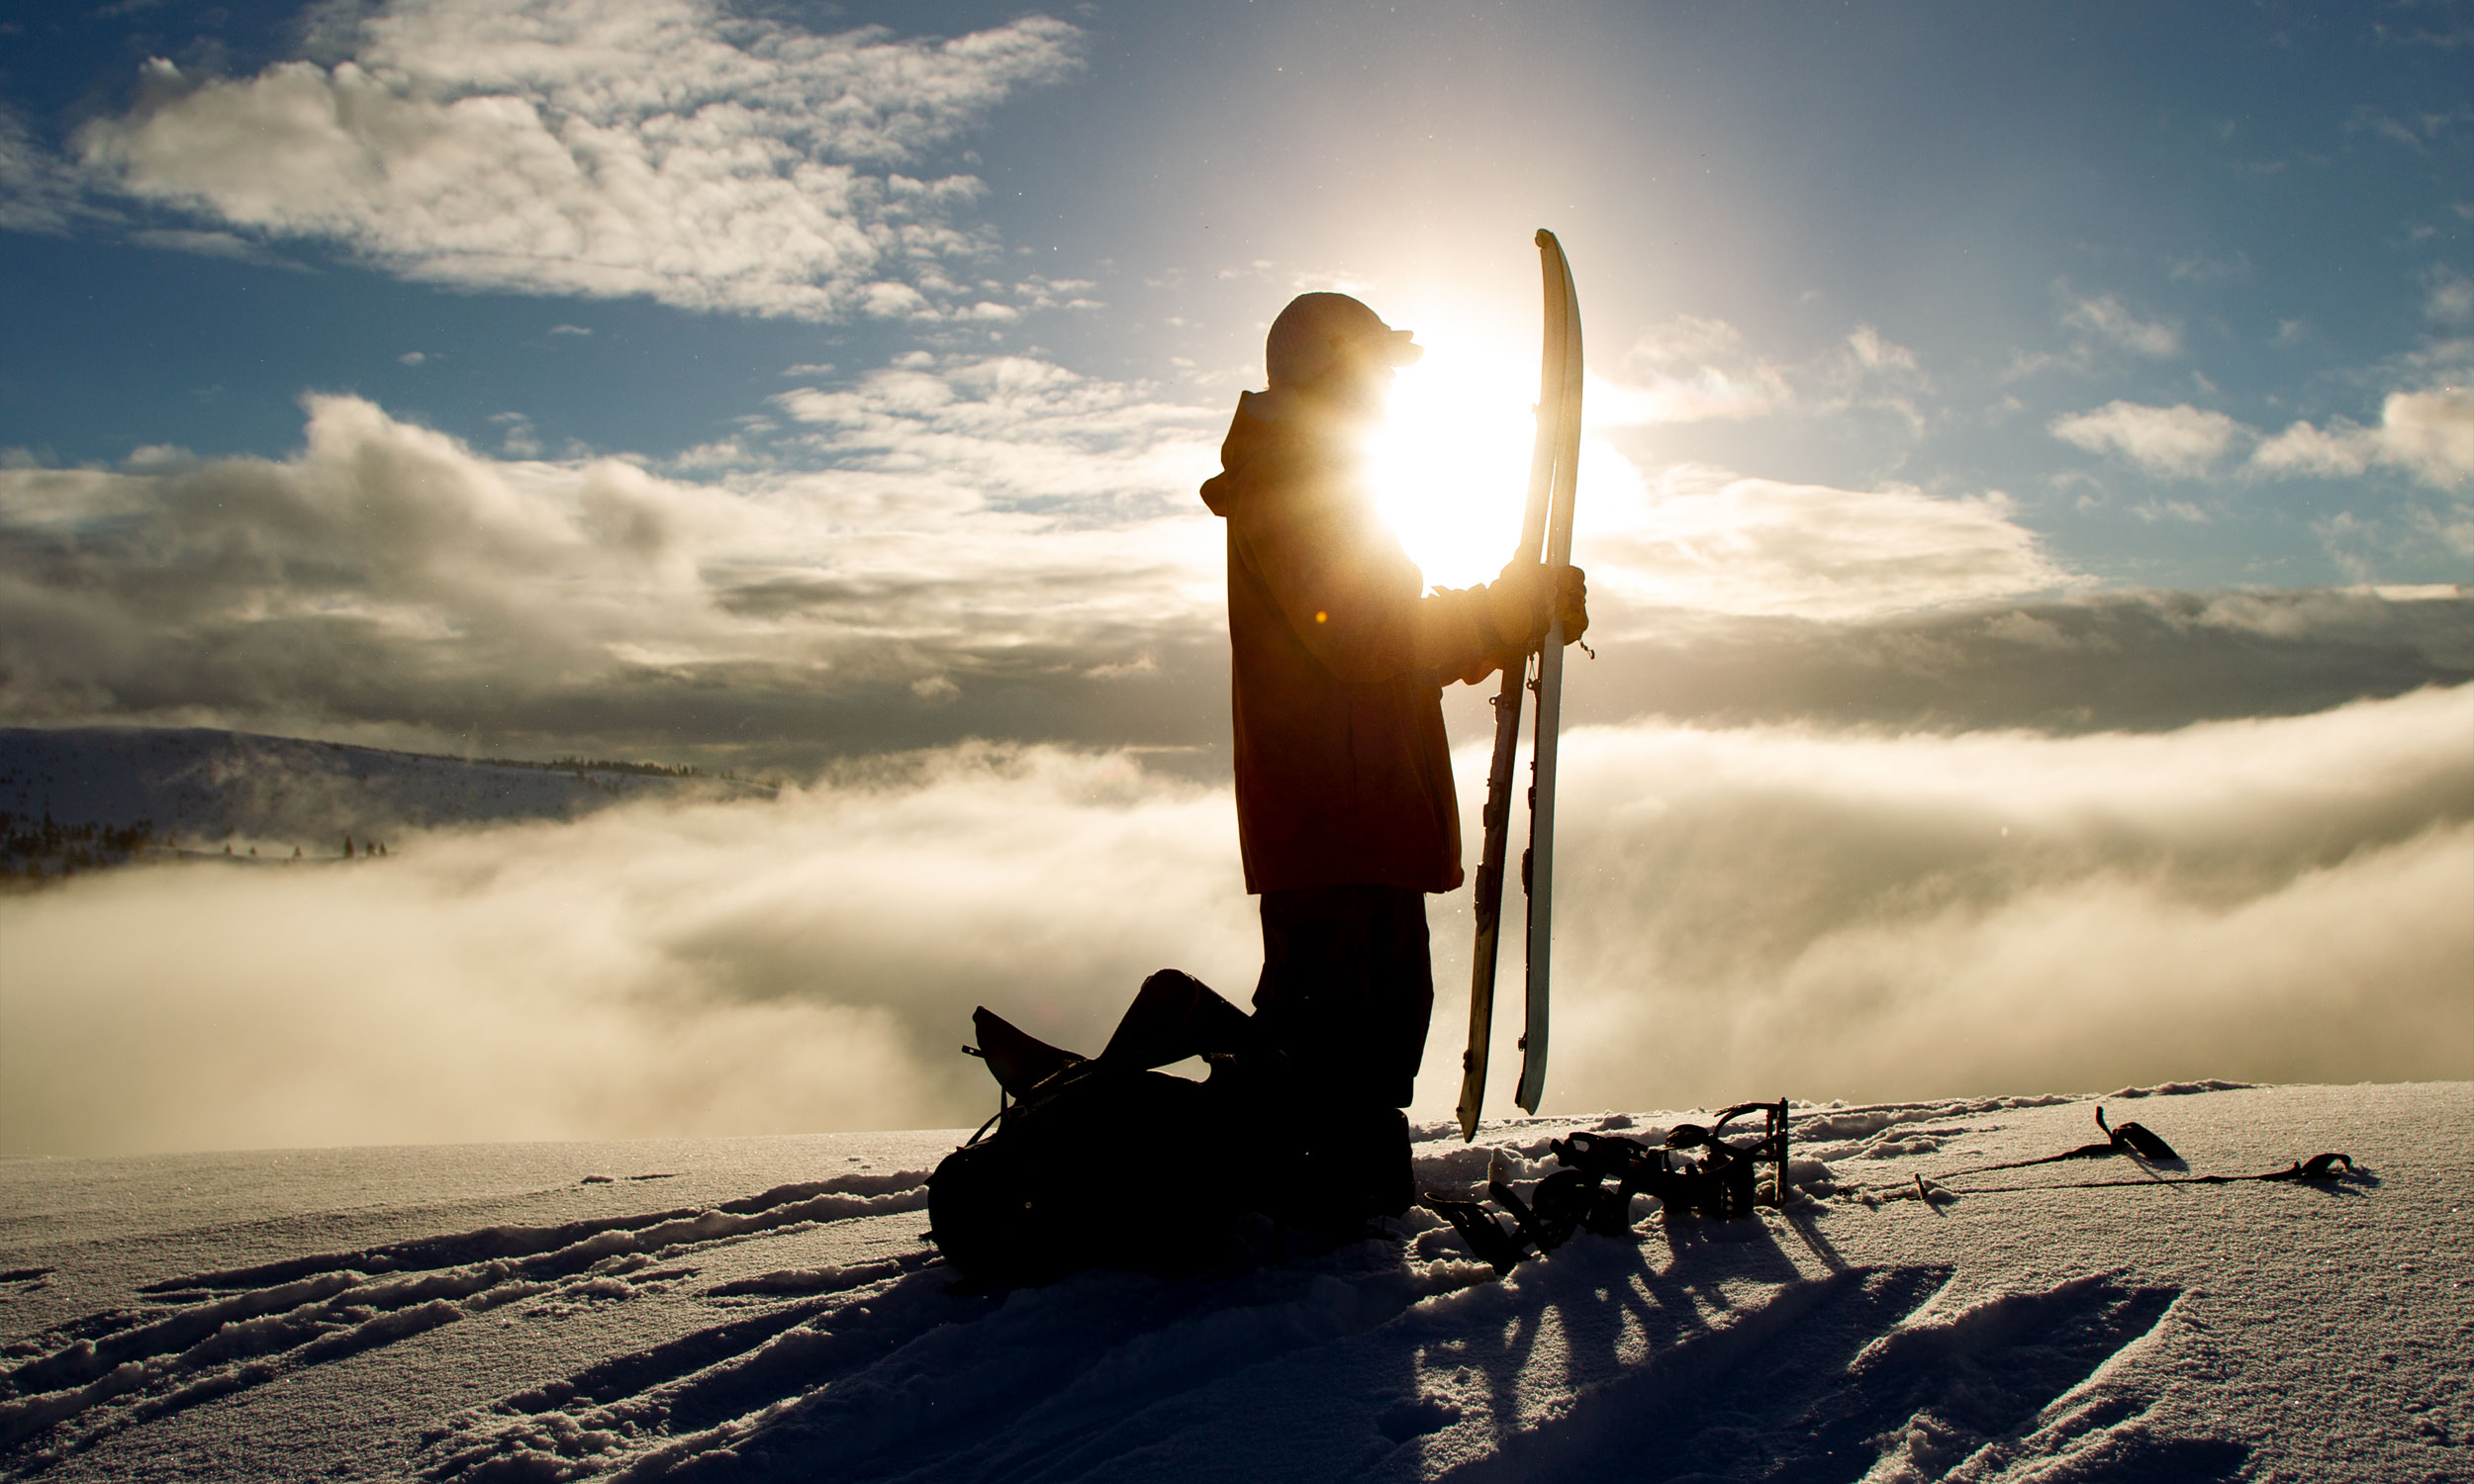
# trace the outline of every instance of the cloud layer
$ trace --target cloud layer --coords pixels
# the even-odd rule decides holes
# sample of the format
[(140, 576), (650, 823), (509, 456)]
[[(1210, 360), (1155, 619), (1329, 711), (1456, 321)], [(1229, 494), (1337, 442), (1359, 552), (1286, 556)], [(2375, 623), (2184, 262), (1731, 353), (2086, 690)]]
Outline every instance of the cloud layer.
[(2001, 493), (1948, 500), (1895, 484), (1863, 492), (1736, 476), (1729, 471), (1688, 464), (1671, 466), (1651, 486), (1612, 461), (1592, 472), (1590, 533), (1575, 555), (1591, 571), (1593, 588), (1647, 607), (1846, 619), (2075, 587), (2084, 581), (2049, 558), (2038, 536), (2016, 520), (2014, 504)]
[[(1568, 716), (1612, 723), (1648, 713), (1724, 725), (1800, 721), (1945, 732), (2016, 728), (2062, 735), (2111, 730), (2165, 731), (2203, 720), (2301, 714), (2346, 701), (2474, 680), (2474, 593), (2439, 589), (2208, 593), (2095, 592), (2058, 602), (1998, 603), (1835, 622), (1799, 616), (1718, 617), (1690, 610), (1641, 610), (1621, 616), (1632, 637), (1603, 645), (1600, 659), (1568, 672)], [(1484, 726), (1474, 710), (1465, 725)]]
[[(145, 449), (119, 470), (0, 468), (0, 711), (13, 723), (200, 724), (459, 752), (623, 755), (808, 771), (826, 758), (986, 737), (1218, 750), (1226, 740), (1221, 530), (1193, 497), (1220, 416), (1028, 359), (916, 359), (841, 386), (784, 393), (773, 431), (699, 453), (700, 480), (622, 460), (495, 459), (351, 397), (311, 398), (304, 448), (286, 460), (195, 458)], [(1574, 714), (1609, 721), (1646, 713), (1733, 721), (1855, 717), (1905, 726), (2167, 727), (2198, 718), (2306, 709), (2474, 673), (2474, 600), (2460, 594), (2096, 595), (2024, 603), (2010, 596), (2077, 586), (1997, 495), (1952, 501), (1894, 485), (1867, 491), (1792, 485), (1682, 465), (1653, 484), (1601, 446), (1589, 470), (1592, 519), (1575, 553), (1590, 570), (1600, 662), (1574, 674)]]
[(90, 122), (73, 141), (79, 163), (109, 188), (258, 234), (322, 239), (410, 278), (471, 287), (603, 297), (641, 295), (686, 308), (808, 318), (968, 316), (1006, 286), (975, 283), (991, 243), (955, 216), (983, 187), (968, 174), (935, 173), (932, 153), (1022, 90), (1062, 79), (1075, 65), (1077, 30), (1038, 14), (960, 38), (901, 40), (878, 28), (820, 37), (760, 19), (735, 19), (710, 0), (395, 0), (340, 28), (347, 60), (283, 62), (247, 78), (190, 77), (162, 59), (147, 63), (143, 100), (126, 116)]
[(498, 1139), (799, 1129), (933, 1127), (980, 1121), (994, 1096), (981, 1066), (955, 1053), (982, 998), (1091, 1045), (1141, 976), (1173, 960), (1234, 974), (1248, 931), (1226, 797), (1148, 777), (1126, 760), (967, 749), (754, 807), (621, 808), (576, 824), (399, 839), (372, 868), (139, 871), (2, 903), (0, 1121), (12, 1151)]
[[(994, 1104), (979, 1065), (952, 1052), (980, 1001), (1064, 1045), (1095, 1047), (1145, 973), (1174, 963), (1243, 999), (1259, 960), (1225, 789), (1168, 781), (1119, 757), (979, 747), (852, 772), (775, 804), (614, 810), (580, 823), (405, 839), (388, 861), (351, 867), (142, 870), (0, 901), (0, 1122), (10, 1154), (355, 1142), (752, 1132), (975, 1124)], [(2076, 737), (1637, 725), (1579, 730), (1567, 740), (1552, 1108), (1672, 1106), (1758, 1095), (1873, 1097), (2097, 1087), (2185, 1076), (2345, 1080), (2474, 1074), (2474, 686), (2289, 718)], [(1468, 964), (1466, 892), (1434, 902), (1439, 999), (1419, 1106), (1439, 1114), (1453, 1099)], [(1483, 759), (1460, 756), (1468, 809)]]
[(1574, 784), (1558, 853), (1574, 864), (1557, 965), (1574, 983), (1559, 1074), (1564, 1094), (1582, 1104), (1825, 1092), (1854, 1098), (2115, 1085), (2196, 1074), (2290, 1080), (2465, 1076), (2474, 1071), (2474, 921), (2464, 911), (2474, 881), (2474, 687), (2284, 719), (2207, 723), (2164, 735), (1865, 735), (1800, 729), (1589, 731), (1567, 742)]
[[(2230, 455), (2244, 450), (2237, 472), (2257, 477), (2355, 478), (2375, 469), (2397, 470), (2433, 489), (2458, 490), (2474, 480), (2474, 392), (2456, 385), (2390, 393), (2383, 399), (2379, 423), (2367, 426), (2338, 417), (2324, 426), (2300, 419), (2275, 434), (2265, 434), (2222, 413), (2185, 404), (2158, 407), (2118, 400), (2092, 412), (2057, 417), (2048, 428), (2054, 435), (2089, 451), (2115, 454), (2151, 473), (2179, 479), (2199, 479), (2221, 471)], [(2457, 549), (2474, 556), (2474, 545)]]
[(2194, 479), (2214, 468), (2244, 430), (2229, 415), (2182, 404), (2164, 409), (2118, 400), (2094, 412), (2057, 418), (2049, 427), (2055, 436), (2089, 451), (2115, 453), (2151, 472)]
[[(1000, 362), (867, 382), (845, 394), (795, 394), (796, 414), (835, 420), (846, 469), (743, 474), (719, 485), (664, 477), (623, 459), (547, 463), (492, 459), (351, 397), (310, 398), (305, 448), (290, 459), (195, 461), (170, 450), (143, 451), (121, 470), (0, 469), (0, 711), (18, 720), (206, 720), (285, 732), (317, 727), (412, 727), (565, 748), (599, 736), (641, 746), (840, 735), (842, 751), (1071, 724), (1007, 710), (1083, 704), (1093, 687), (1117, 697), (1119, 724), (1141, 712), (1121, 692), (1160, 683), (1161, 657), (1201, 644), (1217, 593), (1216, 522), (1163, 494), (1168, 469), (1200, 467), (1209, 455), (1189, 413), (1031, 363)], [(960, 698), (982, 707), (963, 718), (933, 713)]]
[(1684, 315), (1642, 331), (1614, 364), (1604, 383), (1589, 388), (1587, 416), (1593, 425), (1663, 424), (1758, 418), (1780, 416), (1823, 417), (1866, 412), (1891, 414), (1915, 431), (1926, 420), (1920, 403), (1933, 386), (1912, 350), (1888, 339), (1871, 325), (1857, 325), (1842, 342), (1796, 362), (1758, 352), (1738, 327), (1723, 320)]
[[(807, 767), (822, 756), (927, 745), (967, 736), (1212, 747), (1225, 743), (1222, 529), (1194, 498), (1225, 415), (1029, 358), (913, 356), (844, 383), (794, 388), (738, 434), (657, 468), (641, 460), (495, 458), (353, 397), (309, 397), (303, 449), (288, 458), (196, 460), (174, 449), (142, 449), (119, 469), (0, 467), (0, 712), (13, 721), (205, 724), (451, 750), (628, 753)], [(1999, 494), (1953, 501), (1893, 484), (1861, 491), (1758, 480), (1688, 464), (1650, 482), (1610, 447), (1591, 444), (1589, 526), (1575, 552), (1590, 569), (1607, 652), (1726, 619), (1860, 624), (2076, 586)]]

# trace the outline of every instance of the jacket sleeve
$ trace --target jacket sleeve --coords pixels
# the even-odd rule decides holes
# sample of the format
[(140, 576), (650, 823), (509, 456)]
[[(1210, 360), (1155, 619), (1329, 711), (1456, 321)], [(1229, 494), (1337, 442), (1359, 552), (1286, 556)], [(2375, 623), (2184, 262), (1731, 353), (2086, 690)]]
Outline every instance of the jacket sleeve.
[(1481, 589), (1421, 591), (1421, 575), (1394, 538), (1364, 513), (1358, 501), (1293, 486), (1275, 497), (1255, 499), (1232, 522), (1233, 553), (1265, 588), (1303, 646), (1340, 681), (1361, 685), (1418, 671), (1474, 683), (1504, 664), (1510, 650), (1496, 633)]

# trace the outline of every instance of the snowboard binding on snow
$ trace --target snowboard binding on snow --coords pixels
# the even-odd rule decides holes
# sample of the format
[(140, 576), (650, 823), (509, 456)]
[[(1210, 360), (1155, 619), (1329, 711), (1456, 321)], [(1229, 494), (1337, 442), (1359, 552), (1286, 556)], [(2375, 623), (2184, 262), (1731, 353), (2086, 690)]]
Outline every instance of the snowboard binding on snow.
[[(1738, 1104), (1722, 1111), (1713, 1125), (1680, 1124), (1658, 1147), (1614, 1135), (1578, 1132), (1550, 1144), (1550, 1152), (1564, 1167), (1543, 1179), (1527, 1202), (1498, 1175), (1490, 1175), (1485, 1196), (1510, 1213), (1514, 1230), (1508, 1233), (1480, 1203), (1428, 1193), (1421, 1204), (1451, 1223), (1479, 1257), (1504, 1274), (1529, 1255), (1549, 1252), (1582, 1231), (1616, 1238), (1630, 1234), (1630, 1205), (1634, 1195), (1653, 1195), (1669, 1212), (1717, 1220), (1742, 1219), (1760, 1203), (1760, 1167), (1771, 1166), (1767, 1204), (1783, 1205), (1787, 1188), (1788, 1104), (1783, 1100)], [(1731, 1143), (1724, 1136), (1730, 1122), (1759, 1111), (1765, 1128), (1759, 1138)]]

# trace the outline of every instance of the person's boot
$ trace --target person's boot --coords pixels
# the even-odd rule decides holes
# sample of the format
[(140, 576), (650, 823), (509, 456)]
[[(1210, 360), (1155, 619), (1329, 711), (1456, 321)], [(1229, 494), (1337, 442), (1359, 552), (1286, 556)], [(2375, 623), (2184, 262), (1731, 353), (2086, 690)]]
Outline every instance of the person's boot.
[(1294, 1124), (1293, 1219), (1302, 1226), (1332, 1238), (1355, 1236), (1371, 1218), (1403, 1214), (1415, 1198), (1405, 1119), (1400, 1110), (1383, 1105), (1328, 1104), (1302, 1109)]
[(1336, 1171), (1359, 1218), (1404, 1214), (1416, 1197), (1406, 1121), (1401, 1109), (1386, 1107), (1353, 1108), (1335, 1131), (1341, 1140), (1334, 1152)]

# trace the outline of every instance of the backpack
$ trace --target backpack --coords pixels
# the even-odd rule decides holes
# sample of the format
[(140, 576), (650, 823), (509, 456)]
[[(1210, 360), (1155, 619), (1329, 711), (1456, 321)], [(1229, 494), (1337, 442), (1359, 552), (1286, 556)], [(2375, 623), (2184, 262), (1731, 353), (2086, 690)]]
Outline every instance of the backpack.
[[(1246, 1229), (1326, 1241), (1362, 1230), (1367, 1216), (1404, 1211), (1411, 1197), (1405, 1121), (1397, 1109), (1332, 1103), (1286, 1074), (1285, 1060), (1258, 1037), (1252, 1019), (1192, 976), (1167, 969), (1148, 977), (1101, 1055), (1091, 1059), (1041, 1042), (982, 1006), (973, 1013), (978, 1055), (1000, 1085), (999, 1112), (936, 1167), (928, 1182), (931, 1238), (968, 1282), (987, 1285), (1041, 1284), (1086, 1267), (1131, 1267), (1178, 1274), (1261, 1255)], [(1200, 1082), (1156, 1069), (1198, 1055), (1211, 1069)]]

